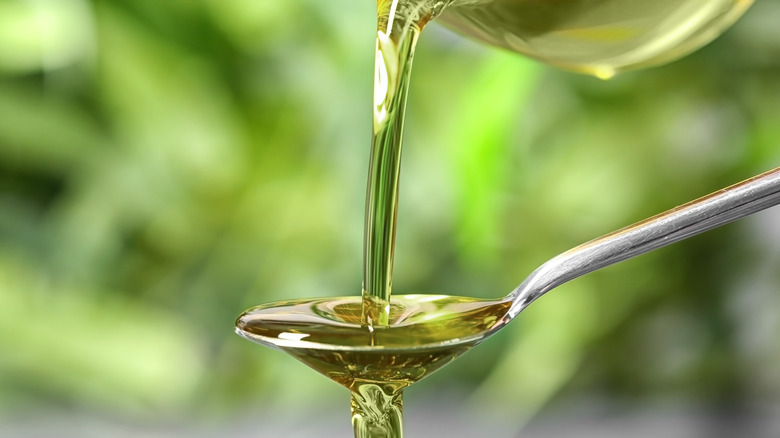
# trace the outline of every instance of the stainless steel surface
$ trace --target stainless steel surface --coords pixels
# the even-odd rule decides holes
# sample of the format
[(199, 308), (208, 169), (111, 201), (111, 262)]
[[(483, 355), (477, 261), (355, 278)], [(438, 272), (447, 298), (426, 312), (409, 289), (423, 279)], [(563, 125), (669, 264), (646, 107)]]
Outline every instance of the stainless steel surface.
[(513, 304), (505, 318), (512, 319), (532, 302), (550, 290), (580, 276), (624, 260), (643, 254), (715, 228), (776, 205), (780, 203), (780, 167), (775, 169), (617, 231), (578, 246), (549, 260), (537, 269), (510, 294)]

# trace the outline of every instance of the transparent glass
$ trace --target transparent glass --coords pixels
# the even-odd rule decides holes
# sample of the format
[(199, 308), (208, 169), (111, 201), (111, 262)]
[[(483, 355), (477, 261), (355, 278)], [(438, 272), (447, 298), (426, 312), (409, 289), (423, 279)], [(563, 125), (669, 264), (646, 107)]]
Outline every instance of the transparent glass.
[(605, 78), (613, 76), (616, 72), (652, 66), (672, 61), (706, 44), (723, 32), (748, 9), (754, 0), (473, 0), (455, 0), (438, 20), (458, 32), (489, 44), (512, 50), (556, 66)]

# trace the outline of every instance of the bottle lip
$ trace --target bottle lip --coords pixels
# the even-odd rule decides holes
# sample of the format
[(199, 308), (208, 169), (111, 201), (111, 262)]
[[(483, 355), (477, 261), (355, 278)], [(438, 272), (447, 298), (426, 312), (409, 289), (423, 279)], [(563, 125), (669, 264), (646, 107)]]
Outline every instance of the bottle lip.
[[(537, 60), (557, 68), (607, 79), (619, 73), (664, 65), (679, 59), (707, 45), (731, 27), (753, 4), (755, 0), (724, 0), (698, 3), (688, 8), (670, 7), (668, 18), (653, 26), (648, 26), (636, 36), (631, 37), (637, 43), (626, 42), (622, 51), (617, 43), (609, 50), (585, 56), (586, 50), (563, 50), (567, 47), (580, 47), (576, 36), (568, 40), (563, 36), (555, 43), (541, 47), (536, 36), (521, 35), (508, 29), (511, 25), (490, 26), (490, 19), (485, 17), (496, 16), (500, 13), (505, 17), (512, 10), (489, 10), (492, 0), (478, 0), (474, 2), (455, 1), (436, 21), (457, 33), (482, 43), (514, 52)], [(630, 22), (623, 26), (593, 26), (574, 30), (587, 33), (591, 31), (607, 35), (611, 32), (630, 34)], [(609, 38), (595, 36), (594, 45), (601, 39), (606, 49), (611, 43)], [(567, 30), (561, 27), (547, 33), (565, 35)], [(667, 20), (674, 20), (667, 29), (658, 30)], [(664, 34), (664, 39), (653, 38), (653, 32)], [(553, 46), (561, 50), (556, 54)]]

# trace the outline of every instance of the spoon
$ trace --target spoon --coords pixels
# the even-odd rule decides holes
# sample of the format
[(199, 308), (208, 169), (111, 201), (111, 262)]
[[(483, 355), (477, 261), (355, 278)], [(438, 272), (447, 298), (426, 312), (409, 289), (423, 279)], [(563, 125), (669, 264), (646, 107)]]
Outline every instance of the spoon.
[(732, 222), (780, 203), (780, 167), (774, 169), (634, 224), (577, 246), (547, 261), (526, 278), (508, 297), (513, 303), (505, 318), (511, 320), (534, 301), (554, 288), (583, 275), (622, 261), (644, 254)]
[(336, 298), (291, 300), (257, 306), (243, 313), (236, 322), (236, 333), (252, 341), (285, 350), (316, 369), (311, 359), (312, 349), (328, 355), (316, 358), (318, 362), (341, 361), (341, 366), (348, 367), (351, 360), (367, 360), (393, 363), (400, 357), (411, 352), (440, 352), (425, 356), (440, 363), (437, 368), (501, 329), (534, 301), (554, 288), (580, 276), (688, 238), (776, 205), (780, 203), (780, 167), (573, 248), (545, 262), (507, 296), (496, 300), (430, 295), (395, 295), (391, 304), (391, 324), (387, 327), (367, 327), (360, 324), (361, 300), (359, 296)]

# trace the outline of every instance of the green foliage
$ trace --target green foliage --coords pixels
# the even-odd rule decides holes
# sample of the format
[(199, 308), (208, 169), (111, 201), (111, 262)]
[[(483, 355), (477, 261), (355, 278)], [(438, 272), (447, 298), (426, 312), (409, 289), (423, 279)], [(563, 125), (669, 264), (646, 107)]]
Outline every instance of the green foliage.
[[(283, 298), (356, 294), (360, 291), (361, 224), (369, 140), (374, 4), (351, 1), (226, 1), (0, 0), (0, 352), (0, 405), (9, 412), (54, 405), (144, 417), (225, 413), (241, 406), (313, 406), (340, 391), (289, 358), (256, 347), (232, 335), (233, 320), (246, 306)], [(395, 292), (503, 296), (544, 260), (579, 243), (776, 166), (780, 158), (780, 70), (777, 25), (780, 3), (760, 1), (734, 29), (705, 49), (672, 65), (603, 81), (565, 73), (465, 41), (432, 25), (422, 36), (410, 96), (400, 213)], [(532, 412), (555, 398), (593, 391), (620, 398), (674, 397), (705, 401), (779, 396), (780, 383), (772, 377), (780, 349), (774, 336), (780, 310), (777, 242), (761, 236), (776, 231), (776, 219), (747, 221), (580, 279), (534, 304), (523, 318), (455, 365), (419, 385), (419, 392), (457, 384), (473, 392), (476, 404), (508, 416)]]

